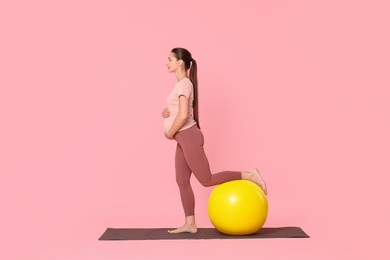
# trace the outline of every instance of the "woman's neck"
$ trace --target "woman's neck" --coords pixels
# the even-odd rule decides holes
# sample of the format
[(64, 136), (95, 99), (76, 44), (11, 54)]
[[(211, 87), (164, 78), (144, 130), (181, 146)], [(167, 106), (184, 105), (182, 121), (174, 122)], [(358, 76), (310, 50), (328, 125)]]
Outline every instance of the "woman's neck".
[(177, 81), (179, 81), (187, 77), (186, 73), (183, 71), (178, 71), (174, 74), (176, 74)]

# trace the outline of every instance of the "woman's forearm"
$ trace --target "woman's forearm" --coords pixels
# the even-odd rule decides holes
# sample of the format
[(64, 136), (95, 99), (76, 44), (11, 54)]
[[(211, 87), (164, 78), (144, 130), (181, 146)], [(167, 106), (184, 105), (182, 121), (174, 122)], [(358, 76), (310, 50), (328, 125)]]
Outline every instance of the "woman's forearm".
[(167, 134), (173, 137), (177, 132), (179, 130), (184, 126), (187, 121), (188, 117), (185, 117), (179, 114), (178, 114), (175, 119), (170, 129)]
[(183, 95), (180, 95), (179, 100), (179, 110), (177, 115), (171, 127), (167, 133), (166, 134), (169, 138), (173, 138), (176, 133), (185, 125), (189, 117), (188, 109), (189, 105), (189, 101), (187, 97)]

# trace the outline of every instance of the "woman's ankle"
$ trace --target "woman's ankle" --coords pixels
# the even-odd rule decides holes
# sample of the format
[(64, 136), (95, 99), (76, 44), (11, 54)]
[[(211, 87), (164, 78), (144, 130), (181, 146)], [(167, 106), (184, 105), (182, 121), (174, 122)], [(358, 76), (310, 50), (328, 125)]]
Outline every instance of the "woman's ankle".
[(196, 223), (194, 215), (190, 216), (186, 216), (186, 219), (185, 224), (188, 225), (192, 226), (196, 226)]

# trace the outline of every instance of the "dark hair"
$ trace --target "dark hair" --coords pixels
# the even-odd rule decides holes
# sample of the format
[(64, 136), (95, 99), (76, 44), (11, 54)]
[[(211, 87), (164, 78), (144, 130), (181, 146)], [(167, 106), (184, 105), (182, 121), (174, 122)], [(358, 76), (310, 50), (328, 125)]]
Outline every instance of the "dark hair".
[(198, 127), (200, 128), (199, 119), (198, 95), (198, 90), (197, 69), (197, 64), (195, 60), (192, 57), (191, 53), (187, 50), (183, 48), (173, 48), (171, 52), (173, 53), (178, 60), (183, 60), (183, 61), (185, 65), (185, 69), (186, 71), (190, 70), (189, 77), (194, 87), (194, 91), (193, 110), (194, 119), (196, 122)]

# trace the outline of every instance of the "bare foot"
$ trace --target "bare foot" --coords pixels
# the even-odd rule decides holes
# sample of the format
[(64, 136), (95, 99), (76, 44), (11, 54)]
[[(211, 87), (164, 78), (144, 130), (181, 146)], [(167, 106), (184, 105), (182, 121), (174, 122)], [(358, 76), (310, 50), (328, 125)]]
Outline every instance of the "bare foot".
[(187, 224), (183, 225), (183, 226), (173, 230), (168, 230), (168, 232), (173, 234), (174, 233), (197, 233), (197, 226), (194, 224)]
[(249, 180), (250, 180), (259, 185), (260, 187), (264, 192), (267, 196), (267, 188), (266, 184), (260, 174), (258, 169), (256, 168), (255, 168), (248, 171), (250, 174)]

